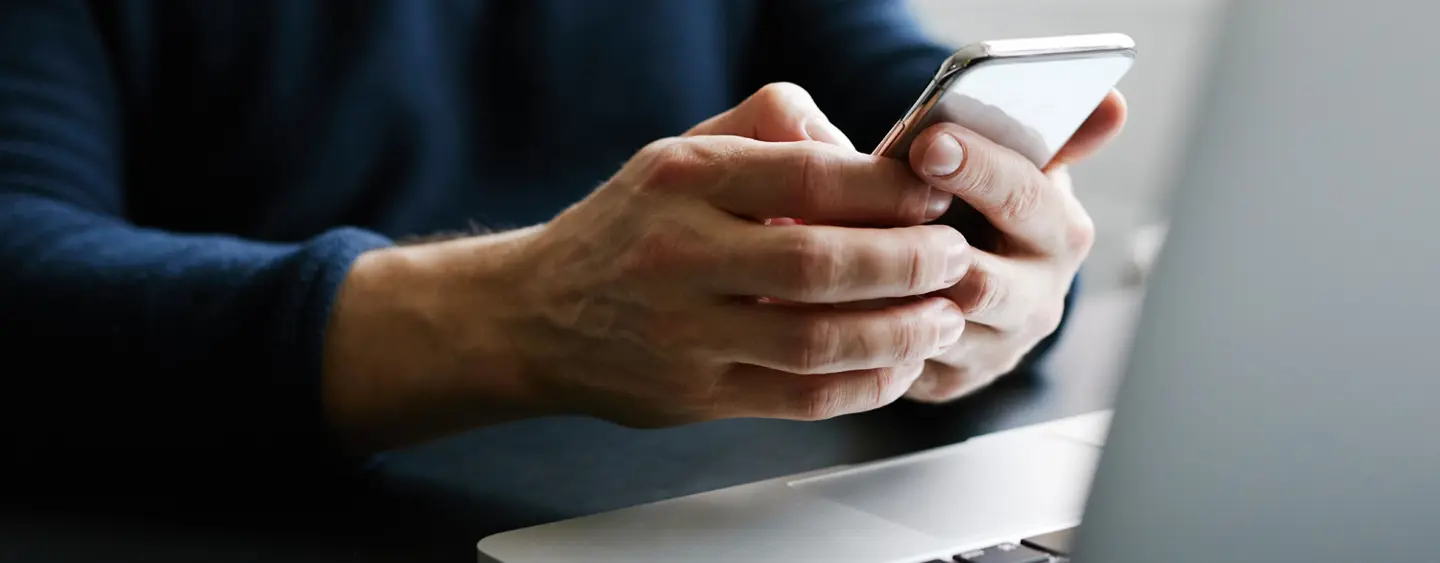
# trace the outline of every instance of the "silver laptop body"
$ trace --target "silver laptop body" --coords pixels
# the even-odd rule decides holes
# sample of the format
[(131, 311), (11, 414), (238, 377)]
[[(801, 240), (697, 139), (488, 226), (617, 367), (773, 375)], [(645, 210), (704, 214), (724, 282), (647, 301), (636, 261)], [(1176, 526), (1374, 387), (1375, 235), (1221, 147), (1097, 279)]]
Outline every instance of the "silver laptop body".
[(479, 542), (480, 560), (510, 563), (619, 562), (736, 562), (914, 563), (1025, 554), (994, 552), (1001, 543), (1030, 549), (1018, 540), (1085, 522), (1065, 552), (1080, 563), (1431, 561), (1440, 545), (1440, 286), (1440, 52), (1430, 38), (1440, 19), (1440, 4), (1418, 0), (1240, 0), (1227, 13), (1197, 127), (1173, 205), (1173, 224), (1146, 301), (1129, 368), (1112, 419), (1103, 413), (1002, 433), (899, 459), (778, 479), (491, 536)]

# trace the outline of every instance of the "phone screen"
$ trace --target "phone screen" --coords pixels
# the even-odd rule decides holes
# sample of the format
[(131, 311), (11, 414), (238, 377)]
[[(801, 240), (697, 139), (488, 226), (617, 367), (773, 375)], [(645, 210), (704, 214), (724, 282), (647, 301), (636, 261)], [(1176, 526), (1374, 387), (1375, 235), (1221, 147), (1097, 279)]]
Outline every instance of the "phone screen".
[(953, 82), (934, 109), (935, 122), (953, 122), (964, 126), (1022, 154), (1040, 166), (1046, 165), (1074, 134), (1133, 64), (1132, 57), (1114, 55), (1084, 57), (985, 62), (974, 66)]

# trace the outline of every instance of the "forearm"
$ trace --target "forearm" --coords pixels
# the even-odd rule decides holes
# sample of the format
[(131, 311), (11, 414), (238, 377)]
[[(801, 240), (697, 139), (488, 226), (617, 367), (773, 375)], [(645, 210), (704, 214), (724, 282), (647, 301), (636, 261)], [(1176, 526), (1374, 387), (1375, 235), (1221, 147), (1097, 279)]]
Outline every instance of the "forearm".
[(440, 242), (377, 250), (360, 256), (340, 290), (325, 341), (323, 395), (326, 417), (352, 451), (362, 453), (408, 445), (470, 429), (548, 413), (549, 409), (535, 399), (541, 393), (527, 387), (518, 349), (516, 289), (526, 283), (525, 274), (513, 265), (512, 254), (537, 228)]

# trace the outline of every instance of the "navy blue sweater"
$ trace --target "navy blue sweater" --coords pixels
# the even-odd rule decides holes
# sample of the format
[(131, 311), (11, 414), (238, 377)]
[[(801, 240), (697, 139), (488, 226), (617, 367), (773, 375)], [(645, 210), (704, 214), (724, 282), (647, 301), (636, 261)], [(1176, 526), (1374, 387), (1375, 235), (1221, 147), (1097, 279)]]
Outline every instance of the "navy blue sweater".
[(480, 225), (501, 228), (539, 223), (585, 195), (650, 140), (679, 133), (773, 80), (799, 82), (862, 148), (873, 145), (914, 98), (950, 50), (926, 41), (899, 0), (0, 0), (0, 328), (0, 403), (8, 458), (45, 463), (74, 454), (126, 452), (229, 464), (245, 459), (284, 460), (286, 466), (332, 458), (317, 399), (322, 339), (334, 293), (356, 255), (404, 237)]

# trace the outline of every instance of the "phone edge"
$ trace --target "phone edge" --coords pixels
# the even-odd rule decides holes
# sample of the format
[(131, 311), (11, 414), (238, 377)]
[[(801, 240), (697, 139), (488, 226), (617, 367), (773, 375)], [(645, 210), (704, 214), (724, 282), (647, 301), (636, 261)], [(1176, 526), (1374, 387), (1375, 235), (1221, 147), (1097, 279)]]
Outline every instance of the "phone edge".
[(1095, 34), (1045, 37), (1039, 38), (990, 40), (970, 44), (959, 49), (942, 64), (917, 100), (895, 124), (873, 151), (871, 155), (904, 160), (907, 155), (895, 154), (895, 147), (904, 145), (904, 137), (915, 134), (910, 125), (924, 117), (949, 88), (951, 82), (968, 68), (996, 60), (1014, 61), (1033, 57), (1119, 55), (1134, 59), (1137, 54), (1135, 42), (1130, 36), (1122, 33)]

